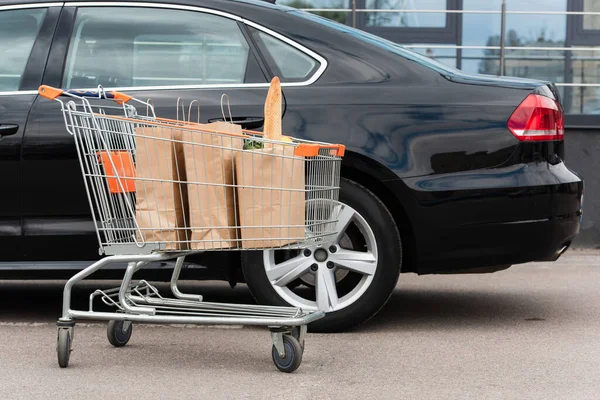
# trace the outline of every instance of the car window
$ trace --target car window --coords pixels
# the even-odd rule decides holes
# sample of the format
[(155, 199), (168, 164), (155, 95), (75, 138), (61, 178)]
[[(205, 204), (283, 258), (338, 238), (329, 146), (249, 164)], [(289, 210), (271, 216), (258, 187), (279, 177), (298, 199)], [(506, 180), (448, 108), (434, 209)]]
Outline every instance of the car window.
[(344, 25), (323, 17), (316, 15), (312, 13), (298, 10), (289, 11), (289, 13), (312, 21), (328, 27), (335, 30), (349, 35), (356, 39), (379, 47), (391, 53), (412, 61), (416, 62), (424, 66), (434, 70), (439, 73), (462, 74), (462, 72), (454, 68), (448, 66), (438, 61), (410, 50), (394, 42), (364, 31)]
[(19, 89), (22, 77), (33, 46), (43, 19), (45, 15), (46, 9), (27, 9), (25, 10), (10, 10), (0, 11), (0, 91), (14, 91)]
[(261, 50), (274, 74), (279, 75), (282, 82), (299, 81), (308, 79), (314, 72), (318, 65), (317, 61), (305, 53), (287, 43), (256, 29), (252, 28), (251, 31), (254, 38)]
[(235, 21), (215, 15), (197, 12), (151, 8), (99, 7), (90, 7), (78, 9), (65, 69), (63, 86), (70, 87), (90, 88), (99, 85), (110, 87), (145, 87), (214, 84), (233, 84), (246, 82), (246, 72), (250, 61), (256, 62), (250, 52), (248, 44)]

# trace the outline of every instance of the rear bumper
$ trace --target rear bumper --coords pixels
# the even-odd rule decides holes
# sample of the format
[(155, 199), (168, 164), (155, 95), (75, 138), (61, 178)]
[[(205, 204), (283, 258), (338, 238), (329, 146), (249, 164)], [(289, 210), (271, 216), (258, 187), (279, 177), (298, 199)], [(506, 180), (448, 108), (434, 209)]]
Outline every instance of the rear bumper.
[(567, 218), (556, 218), (547, 220), (527, 221), (512, 223), (483, 224), (478, 226), (464, 227), (456, 230), (456, 234), (469, 245), (458, 245), (453, 249), (447, 249), (436, 259), (423, 259), (419, 266), (419, 273), (429, 273), (512, 264), (517, 264), (535, 261), (554, 261), (571, 243), (579, 231), (579, 216), (574, 216)]
[[(556, 259), (562, 249), (569, 246), (580, 230), (583, 181), (562, 163), (558, 165), (537, 165), (472, 173), (465, 180), (465, 175), (444, 178), (444, 188), (436, 184), (439, 177), (432, 176), (408, 182), (415, 200), (407, 211), (413, 227), (417, 249), (417, 272), (421, 274), (457, 271), (461, 270)], [(465, 188), (461, 190), (423, 190), (423, 188), (442, 189), (450, 186)]]

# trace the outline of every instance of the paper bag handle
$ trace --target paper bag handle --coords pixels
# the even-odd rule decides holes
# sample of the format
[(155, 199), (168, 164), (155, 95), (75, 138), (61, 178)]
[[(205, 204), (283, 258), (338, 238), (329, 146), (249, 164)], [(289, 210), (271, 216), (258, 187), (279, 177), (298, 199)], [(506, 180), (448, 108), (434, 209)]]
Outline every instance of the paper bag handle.
[(229, 100), (228, 95), (224, 93), (221, 97), (221, 109), (222, 113), (223, 121), (227, 122), (227, 118), (226, 118), (223, 106), (223, 99), (225, 98), (227, 102), (227, 107), (230, 119), (230, 122), (233, 123), (233, 119), (230, 107), (230, 103)]
[(188, 122), (191, 122), (191, 113), (193, 104), (196, 103), (197, 105), (197, 119), (196, 123), (200, 123), (200, 104), (198, 100), (194, 99), (190, 104), (189, 106), (188, 113)]
[[(178, 97), (177, 100), (177, 105), (176, 118), (178, 122), (183, 122), (185, 123), (186, 122), (185, 117), (185, 106), (182, 97)], [(181, 115), (182, 120), (180, 121), (179, 118), (179, 113), (181, 107), (181, 111), (182, 117)]]

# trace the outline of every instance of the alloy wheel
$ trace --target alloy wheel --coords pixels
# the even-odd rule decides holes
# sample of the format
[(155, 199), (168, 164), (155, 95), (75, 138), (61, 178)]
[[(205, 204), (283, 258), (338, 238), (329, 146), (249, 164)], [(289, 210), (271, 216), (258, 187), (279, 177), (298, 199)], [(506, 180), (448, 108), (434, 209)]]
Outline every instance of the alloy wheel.
[(327, 312), (337, 311), (348, 306), (356, 301), (365, 293), (372, 281), (378, 265), (377, 244), (372, 230), (364, 218), (354, 208), (340, 203), (336, 211), (338, 218), (336, 229), (338, 233), (333, 243), (325, 246), (316, 246), (294, 252), (279, 250), (264, 250), (263, 255), (267, 278), (278, 295), (289, 304), (308, 310), (323, 310)]

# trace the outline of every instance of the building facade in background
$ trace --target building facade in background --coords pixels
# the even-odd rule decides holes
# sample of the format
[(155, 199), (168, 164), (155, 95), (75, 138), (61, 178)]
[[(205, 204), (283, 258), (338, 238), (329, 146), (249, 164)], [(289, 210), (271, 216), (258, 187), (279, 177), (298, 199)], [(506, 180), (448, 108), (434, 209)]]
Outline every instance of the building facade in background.
[(501, 75), (501, 35), (503, 18), (505, 23), (504, 58), (504, 75), (551, 80), (559, 86), (565, 108), (567, 126), (600, 126), (600, 0), (506, 0), (506, 14), (502, 14), (502, 0), (278, 0), (277, 3), (307, 10), (346, 24), (381, 36), (467, 72)]

